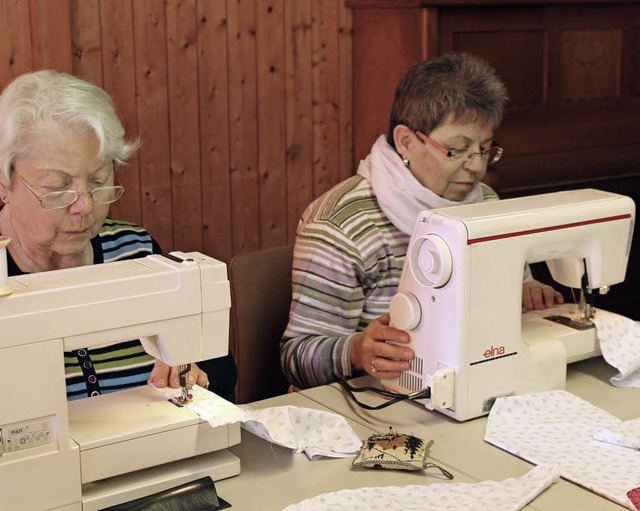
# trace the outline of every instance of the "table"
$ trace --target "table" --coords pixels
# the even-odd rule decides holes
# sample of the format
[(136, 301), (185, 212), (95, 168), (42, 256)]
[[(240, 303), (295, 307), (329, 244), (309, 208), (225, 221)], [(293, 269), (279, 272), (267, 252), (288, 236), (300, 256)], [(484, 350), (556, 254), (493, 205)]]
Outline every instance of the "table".
[[(400, 486), (450, 481), (433, 469), (422, 472), (384, 471), (361, 468), (351, 469), (352, 458), (322, 458), (310, 461), (304, 453), (295, 454), (289, 449), (268, 442), (243, 429), (241, 443), (228, 449), (241, 459), (241, 472), (238, 476), (215, 483), (218, 495), (232, 505), (232, 509), (240, 511), (274, 511), (323, 493), (369, 486)], [(293, 393), (250, 404), (255, 408), (289, 405), (324, 410), (329, 409), (300, 393)], [(370, 427), (348, 419), (349, 424), (360, 438), (365, 439), (375, 431)], [(467, 475), (453, 469), (454, 482), (474, 482)]]
[[(532, 465), (483, 441), (487, 418), (483, 417), (461, 423), (437, 412), (430, 411), (415, 403), (401, 402), (379, 411), (366, 411), (352, 402), (339, 385), (333, 384), (252, 403), (253, 408), (287, 405), (333, 411), (345, 417), (358, 436), (363, 440), (375, 432), (387, 432), (390, 427), (398, 431), (436, 440), (430, 451), (431, 458), (454, 474), (454, 482), (477, 482), (491, 479), (499, 481), (511, 477), (520, 477), (532, 469)], [(364, 487), (401, 486), (450, 481), (433, 469), (421, 472), (387, 471), (351, 468), (352, 458), (325, 458), (311, 461), (303, 454), (294, 454), (288, 449), (267, 442), (243, 429), (241, 443), (229, 449), (242, 460), (240, 476), (216, 482), (217, 492), (237, 510), (280, 510), (289, 505), (324, 493)], [(640, 389), (619, 389), (611, 386), (608, 379), (617, 372), (599, 357), (569, 365), (566, 389), (625, 420), (640, 416)], [(567, 481), (561, 479), (533, 500), (526, 509), (541, 510), (621, 511), (620, 506)], [(382, 398), (372, 393), (362, 393), (358, 398), (370, 404), (380, 403)], [(365, 377), (354, 382), (369, 386), (373, 381)]]
[[(354, 421), (380, 432), (388, 431), (389, 426), (396, 430), (436, 440), (430, 451), (430, 456), (436, 462), (462, 473), (474, 481), (495, 480), (499, 481), (511, 477), (520, 477), (533, 468), (531, 464), (484, 441), (487, 418), (483, 417), (464, 422), (458, 422), (438, 412), (428, 410), (414, 402), (401, 402), (379, 411), (368, 411), (354, 404), (338, 384), (301, 391), (305, 396)], [(627, 420), (640, 416), (640, 389), (624, 389), (613, 387), (608, 380), (618, 372), (606, 363), (601, 356), (569, 365), (567, 373), (567, 390), (622, 419)], [(550, 510), (579, 509), (583, 511), (592, 511), (622, 510), (621, 506), (570, 482), (561, 479), (531, 502), (530, 506), (535, 509)], [(376, 405), (382, 402), (382, 398), (372, 393), (361, 393), (360, 399), (367, 404)], [(373, 385), (373, 380), (369, 376), (352, 381), (355, 385)]]

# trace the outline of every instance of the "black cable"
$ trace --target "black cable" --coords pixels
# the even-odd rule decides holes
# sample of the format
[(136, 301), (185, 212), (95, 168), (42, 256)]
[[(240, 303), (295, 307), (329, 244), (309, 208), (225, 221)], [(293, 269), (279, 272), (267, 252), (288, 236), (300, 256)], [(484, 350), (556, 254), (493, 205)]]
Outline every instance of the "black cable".
[[(338, 380), (339, 382), (356, 404), (367, 410), (379, 410), (401, 401), (410, 400), (429, 398), (431, 389), (427, 388), (420, 391), (409, 394), (403, 394), (374, 387), (354, 387), (348, 383), (348, 378), (343, 378)], [(354, 393), (359, 392), (364, 392), (366, 391), (373, 392), (385, 397), (389, 398), (389, 400), (379, 405), (375, 406), (368, 405), (358, 400)]]

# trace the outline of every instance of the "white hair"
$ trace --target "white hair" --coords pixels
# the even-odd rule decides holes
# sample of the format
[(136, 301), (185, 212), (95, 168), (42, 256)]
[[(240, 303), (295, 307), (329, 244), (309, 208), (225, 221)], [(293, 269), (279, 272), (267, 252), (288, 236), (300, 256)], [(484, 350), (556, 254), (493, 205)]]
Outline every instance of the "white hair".
[(140, 145), (137, 139), (129, 141), (124, 139), (125, 131), (110, 97), (102, 88), (70, 74), (51, 70), (43, 70), (22, 75), (14, 79), (5, 89), (0, 96), (0, 181), (10, 185), (10, 173), (16, 159), (26, 153), (25, 141), (28, 135), (61, 127), (93, 133), (99, 144), (98, 158), (111, 159), (118, 165), (124, 164)]

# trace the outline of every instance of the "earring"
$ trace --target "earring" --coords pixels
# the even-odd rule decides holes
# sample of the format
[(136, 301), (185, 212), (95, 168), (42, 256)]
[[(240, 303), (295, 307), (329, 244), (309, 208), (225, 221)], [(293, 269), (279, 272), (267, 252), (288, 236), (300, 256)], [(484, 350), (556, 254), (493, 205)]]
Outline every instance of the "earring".
[(402, 161), (404, 165), (407, 169), (410, 169), (410, 161), (406, 158), (403, 157)]

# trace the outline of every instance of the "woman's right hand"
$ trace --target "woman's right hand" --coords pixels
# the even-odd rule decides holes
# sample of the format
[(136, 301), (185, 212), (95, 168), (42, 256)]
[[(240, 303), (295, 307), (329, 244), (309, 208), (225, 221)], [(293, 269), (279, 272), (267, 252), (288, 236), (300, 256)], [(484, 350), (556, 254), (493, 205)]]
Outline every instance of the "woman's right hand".
[(381, 379), (397, 378), (401, 372), (409, 369), (409, 360), (415, 356), (412, 349), (402, 345), (410, 342), (410, 337), (405, 331), (389, 326), (390, 316), (386, 314), (371, 322), (364, 331), (355, 336), (351, 350), (351, 363), (353, 368), (365, 371), (375, 377)]

